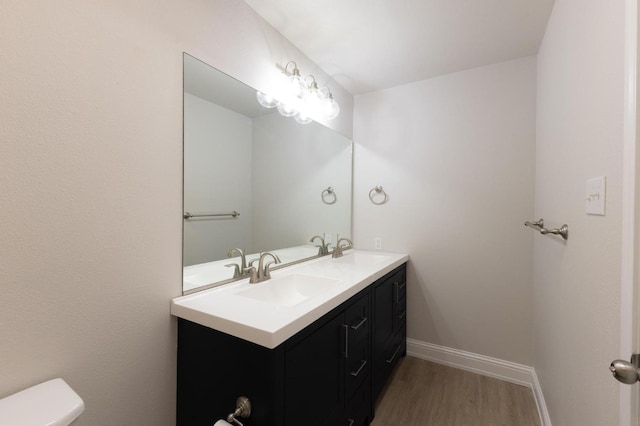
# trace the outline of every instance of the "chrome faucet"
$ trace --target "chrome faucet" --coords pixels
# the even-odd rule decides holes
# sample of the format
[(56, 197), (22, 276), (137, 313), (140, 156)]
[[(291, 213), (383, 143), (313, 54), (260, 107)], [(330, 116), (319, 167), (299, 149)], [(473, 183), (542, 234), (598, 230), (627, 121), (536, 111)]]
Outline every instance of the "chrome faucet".
[[(238, 255), (241, 259), (241, 264), (239, 267), (236, 263), (236, 267), (234, 269), (234, 279), (239, 277), (247, 275), (245, 271), (247, 268), (246, 257), (242, 249), (238, 248), (232, 248), (227, 254), (228, 258), (234, 257), (234, 253)], [(235, 264), (227, 264), (226, 267), (231, 267)]]
[[(278, 264), (282, 262), (277, 255), (269, 252), (261, 253), (259, 260), (257, 271), (255, 266), (251, 266), (247, 268), (245, 273), (249, 274), (250, 278), (249, 283), (253, 284), (265, 281), (271, 278), (270, 273), (270, 267), (273, 263)], [(271, 262), (265, 262), (266, 257), (270, 257), (274, 260)], [(253, 264), (255, 260), (251, 262)]]
[(328, 250), (329, 243), (325, 243), (325, 239), (318, 235), (314, 236), (310, 239), (310, 243), (315, 241), (313, 240), (320, 239), (321, 243), (320, 244), (315, 246), (319, 248), (318, 255), (322, 256), (323, 255), (329, 254), (329, 248)]
[(343, 256), (343, 248), (341, 245), (341, 242), (346, 242), (347, 244), (344, 248), (347, 249), (353, 248), (353, 244), (351, 240), (347, 238), (339, 238), (334, 249), (332, 253), (332, 258), (338, 258)]

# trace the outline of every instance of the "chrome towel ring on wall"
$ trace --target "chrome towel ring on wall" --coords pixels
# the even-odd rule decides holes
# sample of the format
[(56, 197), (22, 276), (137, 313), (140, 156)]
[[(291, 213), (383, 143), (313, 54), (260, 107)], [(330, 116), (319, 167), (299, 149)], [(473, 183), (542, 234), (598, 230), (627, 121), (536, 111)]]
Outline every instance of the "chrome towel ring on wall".
[(335, 203), (337, 201), (337, 197), (335, 192), (333, 188), (332, 187), (328, 187), (328, 188), (323, 191), (322, 190), (321, 197), (323, 202), (330, 205)]
[(388, 197), (387, 193), (383, 190), (382, 186), (375, 186), (369, 193), (369, 197), (372, 203), (376, 205), (380, 205), (384, 204), (388, 201)]

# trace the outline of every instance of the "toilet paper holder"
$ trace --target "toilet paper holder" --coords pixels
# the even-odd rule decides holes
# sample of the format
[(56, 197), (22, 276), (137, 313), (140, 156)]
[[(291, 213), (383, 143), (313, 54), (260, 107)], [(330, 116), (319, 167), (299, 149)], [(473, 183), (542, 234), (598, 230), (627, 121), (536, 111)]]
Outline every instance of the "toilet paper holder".
[(244, 426), (240, 421), (236, 419), (236, 417), (247, 418), (251, 415), (251, 404), (249, 399), (244, 396), (239, 396), (236, 401), (236, 407), (235, 411), (227, 416), (227, 422), (235, 424), (239, 426)]

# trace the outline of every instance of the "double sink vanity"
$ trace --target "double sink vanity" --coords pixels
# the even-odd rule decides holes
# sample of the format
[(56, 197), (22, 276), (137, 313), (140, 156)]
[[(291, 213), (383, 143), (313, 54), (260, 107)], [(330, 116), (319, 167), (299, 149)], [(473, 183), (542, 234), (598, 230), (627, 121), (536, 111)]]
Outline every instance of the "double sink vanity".
[(256, 90), (185, 53), (183, 110), (184, 130), (183, 295), (171, 301), (171, 313), (178, 321), (177, 425), (210, 426), (225, 418), (231, 424), (250, 426), (367, 426), (373, 420), (374, 404), (399, 358), (406, 353), (406, 255), (354, 250), (350, 241), (351, 227), (353, 143), (350, 139), (316, 122), (300, 123), (258, 103)]
[(397, 361), (406, 351), (406, 255), (350, 249), (340, 259), (326, 256), (274, 271), (270, 280), (254, 284), (245, 279), (174, 299), (171, 304), (171, 313), (178, 318), (178, 425), (211, 425), (234, 410), (236, 397), (245, 396), (251, 400), (251, 416), (241, 421), (246, 425), (367, 425), (372, 421), (374, 403)]

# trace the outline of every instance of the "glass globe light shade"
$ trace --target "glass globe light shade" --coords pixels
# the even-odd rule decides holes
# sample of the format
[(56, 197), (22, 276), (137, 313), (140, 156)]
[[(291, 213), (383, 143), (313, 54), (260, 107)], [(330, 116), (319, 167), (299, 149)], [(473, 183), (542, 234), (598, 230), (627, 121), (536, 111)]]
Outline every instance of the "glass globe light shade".
[(299, 73), (294, 73), (289, 80), (289, 87), (290, 95), (298, 98), (302, 98), (304, 94), (305, 90), (305, 84)]
[(294, 116), (295, 121), (299, 123), (300, 124), (307, 124), (311, 122), (313, 120), (301, 113), (299, 113)]
[(278, 112), (282, 115), (286, 117), (291, 117), (297, 114), (297, 110), (294, 108), (288, 105), (281, 103), (277, 105), (277, 108)]
[(266, 108), (272, 108), (277, 107), (278, 103), (276, 99), (259, 91), (257, 91), (256, 96), (258, 101), (260, 105)]
[(340, 108), (337, 102), (333, 98), (330, 94), (329, 97), (323, 101), (323, 111), (326, 117), (331, 120), (336, 118), (339, 114)]
[(323, 111), (323, 97), (321, 92), (318, 88), (317, 84), (314, 80), (310, 85), (304, 100), (309, 115), (316, 116), (321, 115)]

